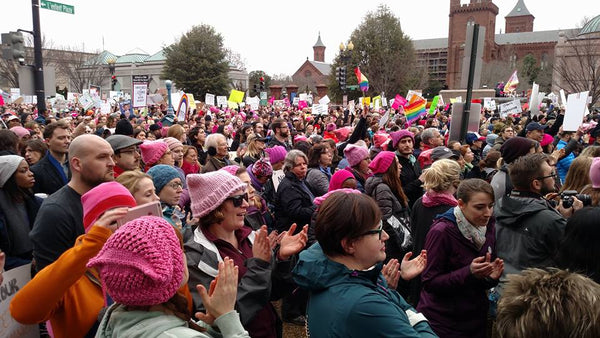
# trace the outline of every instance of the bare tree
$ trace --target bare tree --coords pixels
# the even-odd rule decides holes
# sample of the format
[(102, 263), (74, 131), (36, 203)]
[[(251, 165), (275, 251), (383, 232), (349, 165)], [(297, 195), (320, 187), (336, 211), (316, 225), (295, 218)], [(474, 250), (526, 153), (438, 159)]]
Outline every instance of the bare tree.
[(592, 104), (597, 103), (600, 99), (600, 39), (584, 35), (571, 38), (566, 38), (563, 45), (558, 48), (561, 52), (556, 55), (554, 62), (554, 71), (555, 77), (554, 82), (558, 89), (562, 89), (571, 93), (589, 91), (589, 95), (592, 99)]
[(80, 51), (75, 48), (67, 48), (61, 51), (56, 50), (57, 54), (54, 60), (57, 70), (60, 74), (68, 79), (70, 91), (81, 93), (84, 89), (88, 89), (90, 85), (98, 85), (107, 79), (110, 75), (107, 65), (98, 53), (88, 53)]
[(241, 54), (234, 51), (230, 49), (225, 49), (226, 56), (225, 57), (230, 66), (236, 69), (244, 71), (246, 70), (246, 60), (242, 58)]

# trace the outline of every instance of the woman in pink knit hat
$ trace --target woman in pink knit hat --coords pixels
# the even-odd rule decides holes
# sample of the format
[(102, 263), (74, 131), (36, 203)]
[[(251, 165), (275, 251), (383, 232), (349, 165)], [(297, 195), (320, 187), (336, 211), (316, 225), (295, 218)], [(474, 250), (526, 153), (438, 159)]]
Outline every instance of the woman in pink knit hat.
[(240, 279), (238, 285), (238, 293), (243, 296), (238, 299), (236, 307), (240, 313), (242, 323), (252, 337), (280, 337), (282, 332), (278, 329), (280, 321), (270, 301), (276, 299), (276, 295), (291, 286), (288, 279), (291, 266), (290, 258), (306, 245), (307, 226), (296, 235), (292, 235), (296, 227), (295, 225), (283, 234), (276, 249), (272, 251), (265, 225), (256, 231), (244, 226), (244, 220), (249, 206), (246, 185), (237, 177), (223, 170), (219, 170), (211, 173), (187, 175), (187, 180), (192, 202), (191, 207), (194, 217), (199, 218), (199, 225), (194, 232), (194, 236), (185, 243), (187, 262), (190, 276), (189, 286), (193, 296), (196, 309), (201, 311), (204, 307), (199, 294), (194, 291), (197, 284), (201, 284), (208, 288), (212, 280), (216, 277), (218, 264), (225, 257), (231, 258), (239, 268)]

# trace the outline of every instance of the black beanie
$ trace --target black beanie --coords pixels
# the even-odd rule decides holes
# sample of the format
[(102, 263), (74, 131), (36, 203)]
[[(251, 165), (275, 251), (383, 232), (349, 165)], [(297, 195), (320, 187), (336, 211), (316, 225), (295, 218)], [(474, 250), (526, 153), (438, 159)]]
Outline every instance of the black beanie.
[(132, 137), (134, 132), (133, 127), (130, 122), (126, 119), (122, 119), (117, 122), (115, 130), (115, 134), (130, 136)]
[(522, 156), (527, 155), (534, 144), (533, 140), (527, 138), (516, 136), (518, 137), (513, 137), (504, 142), (500, 149), (504, 163), (510, 164), (511, 163), (518, 158)]

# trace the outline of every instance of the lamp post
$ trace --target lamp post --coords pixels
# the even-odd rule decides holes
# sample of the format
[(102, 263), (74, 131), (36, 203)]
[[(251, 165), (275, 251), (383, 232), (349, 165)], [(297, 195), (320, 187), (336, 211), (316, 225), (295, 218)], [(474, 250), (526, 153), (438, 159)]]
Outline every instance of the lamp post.
[(168, 95), (168, 104), (167, 115), (173, 115), (174, 113), (171, 96), (172, 82), (171, 80), (166, 80), (165, 83)]
[(116, 60), (113, 58), (111, 58), (107, 60), (107, 62), (108, 66), (111, 77), (111, 91), (114, 91), (114, 87), (117, 81), (116, 79), (115, 72), (115, 68)]
[(347, 77), (347, 67), (351, 59), (351, 56), (354, 46), (351, 40), (345, 45), (342, 41), (339, 46), (340, 54), (340, 59), (342, 66), (338, 68), (338, 81), (340, 85), (340, 88), (343, 93), (345, 102), (347, 99), (346, 95), (347, 91), (346, 83)]

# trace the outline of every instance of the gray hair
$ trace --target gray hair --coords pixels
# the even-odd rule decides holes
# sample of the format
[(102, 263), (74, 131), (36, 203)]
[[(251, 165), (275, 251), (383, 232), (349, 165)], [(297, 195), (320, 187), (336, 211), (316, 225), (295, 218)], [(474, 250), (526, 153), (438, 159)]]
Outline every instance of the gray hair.
[(225, 136), (222, 134), (218, 133), (214, 133), (207, 136), (205, 142), (205, 146), (207, 149), (212, 146), (212, 147), (216, 148), (218, 147), (218, 143), (220, 139), (226, 140)]
[(437, 128), (431, 127), (433, 128), (428, 128), (422, 131), (421, 135), (421, 139), (423, 143), (428, 144), (430, 139), (434, 138), (435, 134), (435, 130), (439, 132)]
[(299, 157), (303, 157), (306, 162), (308, 165), (308, 158), (306, 154), (300, 150), (294, 149), (287, 153), (287, 154), (284, 160), (283, 171), (286, 172), (290, 171), (295, 165), (296, 159)]

